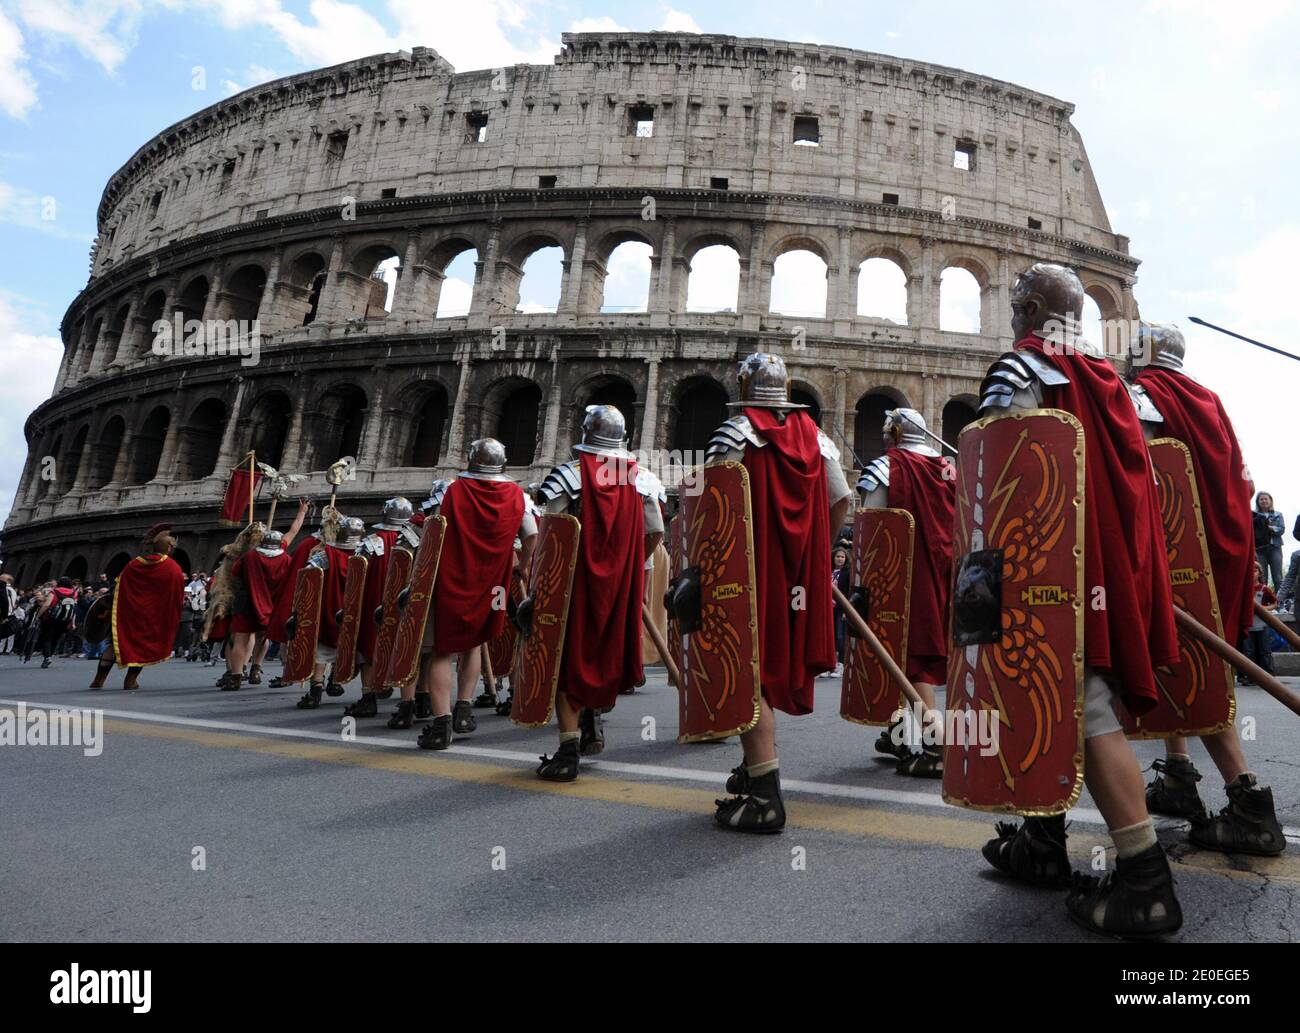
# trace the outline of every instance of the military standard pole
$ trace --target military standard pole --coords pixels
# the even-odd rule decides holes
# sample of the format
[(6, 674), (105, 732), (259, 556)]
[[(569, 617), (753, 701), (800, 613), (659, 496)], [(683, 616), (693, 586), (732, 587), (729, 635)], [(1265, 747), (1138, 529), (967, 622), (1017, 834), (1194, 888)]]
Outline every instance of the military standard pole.
[(1246, 677), (1262, 688), (1294, 713), (1300, 716), (1300, 698), (1279, 681), (1179, 607), (1174, 606), (1174, 614), (1178, 626), (1202, 643)]
[(674, 687), (680, 687), (681, 683), (680, 672), (668, 651), (668, 647), (662, 635), (643, 605), (642, 612), (643, 624), (658, 651), (668, 673), (669, 680)]
[(1296, 650), (1300, 652), (1300, 635), (1291, 629), (1274, 613), (1264, 608), (1260, 603), (1255, 602), (1255, 614), (1279, 634)]
[(851, 603), (837, 586), (832, 585), (832, 591), (836, 601), (859, 637), (865, 641), (872, 652), (910, 703), (922, 707), (922, 713), (930, 709), (905, 674)]

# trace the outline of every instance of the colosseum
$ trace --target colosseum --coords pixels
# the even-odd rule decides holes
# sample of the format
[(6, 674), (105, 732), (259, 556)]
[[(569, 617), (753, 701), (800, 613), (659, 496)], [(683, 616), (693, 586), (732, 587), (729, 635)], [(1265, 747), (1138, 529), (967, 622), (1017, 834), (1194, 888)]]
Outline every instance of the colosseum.
[[(357, 456), (357, 478), (344, 485), (339, 508), (374, 519), (384, 496), (423, 497), (431, 478), (457, 468), (468, 440), (489, 433), (507, 444), (515, 478), (528, 483), (570, 450), (585, 404), (610, 401), (627, 414), (632, 448), (684, 452), (700, 448), (735, 394), (736, 359), (760, 348), (785, 354), (800, 398), (843, 448), (846, 469), (877, 454), (883, 409), (908, 403), (951, 438), (970, 417), (981, 372), (1010, 342), (1008, 293), (1017, 273), (1038, 259), (1075, 265), (1102, 318), (1133, 317), (1136, 261), (1110, 225), (1068, 102), (965, 71), (849, 49), (724, 36), (663, 33), (567, 33), (554, 64), (459, 72), (430, 48), (384, 54), (263, 84), (205, 109), (149, 139), (106, 184), (88, 281), (61, 323), (65, 351), (53, 395), (27, 419), (28, 458), (4, 534), (5, 567), (23, 584), (58, 574), (117, 573), (145, 525), (171, 518), (181, 533), (180, 563), (207, 569), (230, 534), (216, 519), (228, 469), (249, 451), (285, 471), (312, 472), (302, 491), (325, 493), (324, 467), (342, 455)], [(155, 355), (153, 326), (175, 318), (257, 321), (259, 358)], [(547, 248), (563, 249), (558, 300), (550, 312), (519, 304), (530, 257)], [(783, 263), (796, 254), (826, 274), (799, 314), (772, 310)], [(622, 248), (644, 267), (644, 305), (606, 305), (607, 277)], [(942, 325), (941, 289), (972, 279), (979, 318), (959, 328)], [(700, 304), (694, 280), (706, 252), (734, 271), (722, 303)], [(884, 264), (901, 299), (886, 313), (858, 286)], [(453, 261), (473, 280), (469, 304), (455, 311), (441, 294)]]

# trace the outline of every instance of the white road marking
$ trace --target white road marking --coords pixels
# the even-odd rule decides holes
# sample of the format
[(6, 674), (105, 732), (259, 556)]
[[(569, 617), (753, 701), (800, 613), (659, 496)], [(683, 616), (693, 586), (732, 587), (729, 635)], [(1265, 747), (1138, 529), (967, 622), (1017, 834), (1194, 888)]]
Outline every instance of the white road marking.
[[(342, 746), (357, 745), (406, 750), (418, 748), (413, 740), (359, 735), (347, 741), (335, 733), (103, 708), (80, 707), (22, 700), (0, 699), (0, 706), (24, 705), (29, 708), (58, 709), (83, 712), (96, 711), (107, 717), (141, 722), (317, 741)], [(782, 779), (782, 790), (817, 796), (918, 807), (941, 808), (969, 816), (973, 813), (946, 804), (938, 794), (882, 789), (833, 783)], [(669, 766), (586, 759), (583, 766), (612, 774), (706, 784), (717, 787), (726, 773)], [(535, 765), (538, 759), (536, 754), (456, 744), (450, 753), (451, 757), (461, 756)], [(1074, 808), (1068, 814), (1069, 822), (1104, 827), (1105, 823), (1099, 811), (1089, 808)], [(1186, 822), (1156, 817), (1157, 828), (1185, 828)], [(1284, 827), (1284, 834), (1289, 841), (1300, 842), (1300, 828)]]

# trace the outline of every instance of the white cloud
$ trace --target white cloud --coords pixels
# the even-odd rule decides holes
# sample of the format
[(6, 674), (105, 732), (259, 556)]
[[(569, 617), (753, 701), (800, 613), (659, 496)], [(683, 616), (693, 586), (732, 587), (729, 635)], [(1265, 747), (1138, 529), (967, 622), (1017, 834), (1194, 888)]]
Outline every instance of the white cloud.
[(42, 195), (0, 180), (0, 224), (8, 224), (48, 234), (62, 238), (82, 241), (88, 245), (93, 239), (93, 235), (78, 231), (67, 226), (60, 213), (60, 207), (57, 199), (51, 196)]
[(781, 255), (774, 261), (769, 310), (774, 313), (813, 318), (825, 317), (828, 284), (826, 263), (811, 251), (792, 251)]
[(661, 31), (680, 32), (686, 32), (702, 34), (702, 30), (691, 15), (667, 7), (661, 26)]
[(621, 25), (614, 18), (607, 16), (597, 18), (585, 18), (574, 21), (570, 26), (569, 31), (577, 33), (590, 32), (626, 32), (633, 31)]
[(652, 249), (650, 245), (637, 241), (628, 241), (616, 247), (609, 257), (604, 285), (602, 311), (619, 312), (642, 312), (648, 310)]
[(37, 92), (35, 79), (25, 66), (27, 59), (22, 32), (0, 9), (0, 110), (11, 117), (22, 119), (37, 102)]
[(18, 14), (24, 25), (36, 33), (56, 43), (71, 45), (110, 73), (114, 72), (135, 45), (139, 21), (146, 5), (144, 0), (97, 0), (80, 4), (62, 0), (19, 0)]
[(740, 278), (739, 256), (735, 250), (725, 245), (713, 245), (702, 249), (691, 258), (688, 280), (686, 311), (691, 312), (733, 312), (737, 310)]
[(19, 311), (26, 305), (21, 298), (0, 291), (0, 410), (7, 414), (0, 424), (0, 514), (9, 514), (27, 454), (24, 426), (25, 416), (50, 395), (62, 355), (62, 342), (58, 337), (31, 333), (22, 327), (29, 317)]

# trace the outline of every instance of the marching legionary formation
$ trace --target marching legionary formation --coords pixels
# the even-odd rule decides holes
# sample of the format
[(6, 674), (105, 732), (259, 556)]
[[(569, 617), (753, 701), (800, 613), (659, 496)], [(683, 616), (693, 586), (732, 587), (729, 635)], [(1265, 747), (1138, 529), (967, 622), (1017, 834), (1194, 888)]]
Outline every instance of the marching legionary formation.
[[(836, 668), (835, 607), (848, 626), (840, 717), (882, 730), (874, 745), (906, 776), (939, 779), (947, 803), (1024, 819), (999, 823), (982, 856), (1012, 880), (1064, 890), (1067, 913), (1088, 930), (1124, 938), (1155, 938), (1180, 929), (1183, 913), (1151, 813), (1188, 819), (1193, 847), (1274, 856), (1286, 848), (1271, 792), (1250, 769), (1237, 734), (1233, 668), (1300, 713), (1296, 696), (1232, 647), (1255, 619), (1250, 484), (1240, 447), (1219, 397), (1184, 372), (1185, 342), (1176, 327), (1143, 323), (1125, 376), (1077, 335), (1085, 292), (1071, 268), (1040, 262), (1020, 275), (1010, 299), (1016, 346), (988, 369), (977, 417), (954, 446), (930, 432), (920, 412), (899, 407), (884, 418), (884, 454), (861, 467), (855, 500), (836, 447), (791, 394), (782, 357), (757, 352), (740, 362), (737, 411), (712, 433), (702, 466), (686, 471), (665, 536), (666, 488), (628, 452), (624, 413), (609, 405), (588, 406), (573, 457), (526, 490), (508, 477), (506, 448), (489, 437), (470, 443), (463, 473), (434, 483), (418, 514), (406, 497), (389, 498), (377, 524), (324, 507), (319, 529), (299, 540), (310, 506), (304, 500), (287, 532), (252, 520), (225, 550), (210, 593), (206, 637), (227, 642), (223, 691), (259, 684), (266, 648), (279, 643), (284, 671), (272, 686), (307, 685), (297, 707), (311, 711), (359, 678), (361, 698), (344, 709), (345, 719), (378, 718), (380, 700), (397, 696), (387, 727), (419, 730), (418, 746), (441, 752), (477, 729), (474, 707), (494, 707), (524, 729), (558, 725), (558, 748), (536, 768), (540, 779), (569, 783), (606, 745), (602, 716), (644, 681), (642, 633), (653, 643), (677, 691), (680, 743), (740, 738), (742, 762), (729, 773), (713, 819), (725, 831), (775, 834), (785, 827), (775, 716), (811, 714), (817, 676)], [(169, 658), (183, 589), (168, 524), (158, 524), (86, 624), (111, 630), (111, 647), (91, 686), (100, 689), (115, 662), (133, 689), (141, 668)], [(1099, 877), (1071, 871), (1065, 820), (1086, 787), (1114, 842), (1114, 867)], [(1224, 782), (1228, 805), (1213, 816), (1202, 803), (1186, 741), (1199, 736)], [(854, 541), (846, 595), (831, 579), (831, 544), (848, 525)], [(1129, 739), (1166, 740), (1148, 786)], [(668, 634), (652, 619), (663, 584)], [(353, 463), (342, 459), (328, 476), (336, 491)]]

